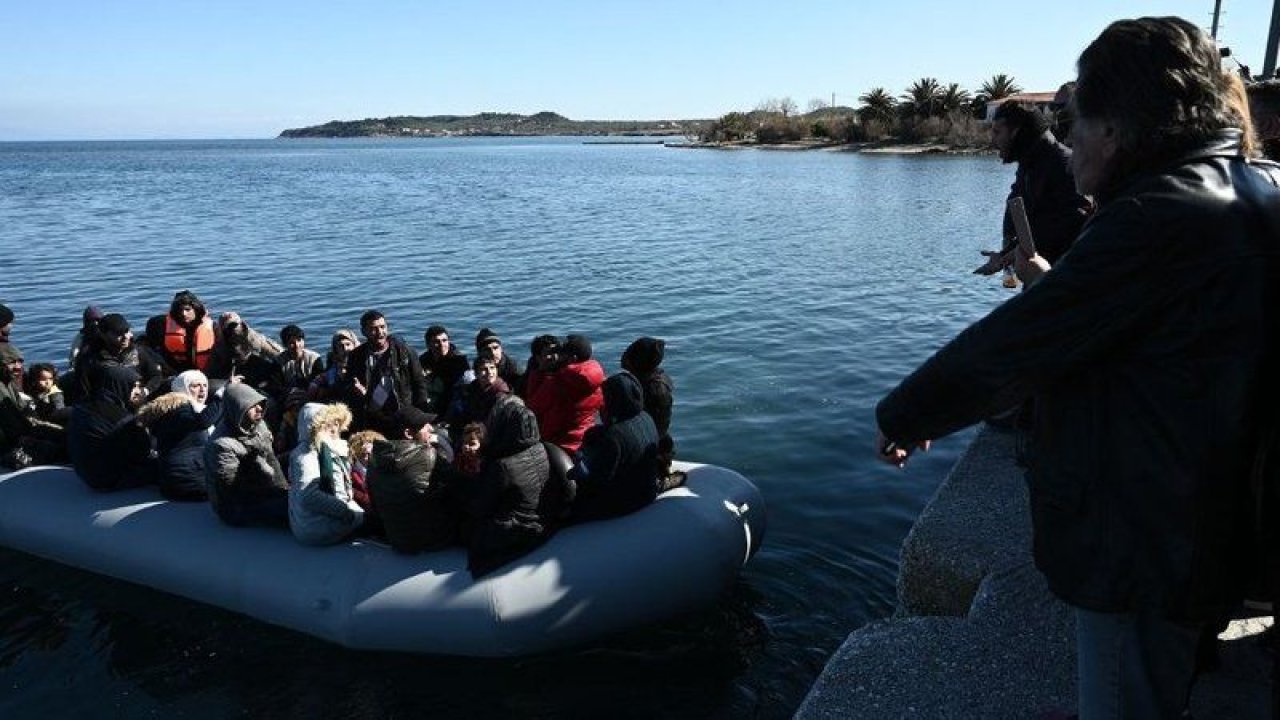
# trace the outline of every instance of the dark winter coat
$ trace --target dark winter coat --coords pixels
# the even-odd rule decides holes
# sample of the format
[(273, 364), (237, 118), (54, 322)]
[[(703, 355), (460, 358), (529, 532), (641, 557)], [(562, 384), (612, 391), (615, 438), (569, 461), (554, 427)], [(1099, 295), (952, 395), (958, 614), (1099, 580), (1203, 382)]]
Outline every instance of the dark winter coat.
[(456, 347), (450, 345), (450, 352), (436, 359), (429, 350), (419, 355), (419, 362), (426, 378), (428, 402), (427, 412), (442, 416), (446, 415), (453, 406), (454, 398), (459, 389), (459, 383), (470, 367), (467, 356), (458, 351)]
[(131, 367), (111, 364), (100, 367), (97, 387), (88, 400), (73, 407), (68, 429), (68, 447), (73, 467), (82, 480), (93, 489), (106, 491), (140, 486), (155, 482), (155, 464), (151, 456), (151, 440), (147, 432), (136, 420), (130, 409), (129, 400), (139, 376)]
[(205, 446), (206, 488), (215, 511), (223, 521), (233, 525), (243, 524), (246, 514), (258, 515), (256, 510), (266, 504), (270, 505), (279, 524), (287, 524), (288, 485), (285, 473), (273, 451), (272, 435), (264, 422), (248, 423), (247, 413), (255, 405), (266, 400), (262, 394), (239, 382), (226, 387), (222, 417), (213, 436)]
[(593, 427), (586, 435), (572, 476), (576, 483), (576, 497), (573, 507), (573, 518), (580, 520), (593, 520), (614, 517), (633, 512), (653, 502), (657, 494), (659, 481), (658, 432), (651, 417), (643, 409), (643, 391), (638, 380), (627, 371), (610, 377), (603, 385), (605, 408), (603, 425)]
[(201, 411), (197, 411), (186, 393), (172, 392), (154, 399), (138, 411), (138, 420), (151, 432), (159, 458), (158, 482), (162, 495), (173, 500), (207, 500), (204, 450), (210, 436), (209, 430), (218, 423), (222, 413), (222, 399), (213, 396)]
[[(1071, 150), (1054, 139), (1051, 133), (1047, 131), (1032, 139), (1019, 149), (1017, 160), (1018, 166), (1009, 197), (1022, 197), (1037, 252), (1052, 265), (1068, 250), (1081, 230), (1090, 210), (1090, 202), (1076, 190), (1071, 168)], [(1006, 209), (1003, 221), (1003, 235), (1006, 249), (1012, 248), (1016, 241), (1016, 233), (1011, 216)]]
[(648, 337), (641, 337), (628, 346), (622, 357), (622, 366), (638, 379), (644, 391), (644, 410), (651, 416), (660, 436), (669, 435), (673, 403), (674, 383), (660, 366), (665, 354), (665, 344), (664, 340)]
[(1239, 131), (1224, 131), (1219, 138), (1164, 170), (1135, 177), (1099, 197), (1100, 207), (1070, 251), (1037, 283), (961, 333), (900, 384), (876, 408), (881, 431), (892, 441), (904, 445), (939, 437), (1035, 396), (1034, 453), (1028, 475), (1036, 561), (1055, 593), (1072, 605), (1102, 612), (1156, 611), (1174, 619), (1210, 619), (1239, 601), (1242, 559), (1250, 528), (1249, 480), (1263, 413), (1274, 411), (1280, 310), (1280, 165), (1247, 162), (1239, 156)]
[(544, 517), (546, 506), (543, 496), (550, 470), (547, 454), (540, 441), (537, 420), (531, 411), (517, 398), (510, 396), (496, 404), (487, 423), (485, 455), (486, 465), (479, 479), (464, 491), (470, 528), (468, 543), (468, 567), (474, 576), (483, 575), (530, 551), (545, 541), (551, 532), (551, 519)]
[(432, 446), (405, 439), (374, 442), (366, 476), (373, 506), (382, 519), (387, 539), (397, 552), (412, 554), (447, 547), (455, 542), (457, 533), (457, 519), (450, 504), (449, 488), (439, 473), (434, 473), (438, 456)]
[(368, 395), (361, 395), (355, 391), (353, 381), (358, 379), (370, 395), (379, 381), (369, 363), (372, 352), (371, 346), (367, 341), (353, 350), (346, 364), (343, 381), (347, 402), (356, 418), (356, 427), (371, 427), (389, 435), (394, 435), (394, 423), (389, 419), (402, 402), (429, 413), (430, 404), (427, 385), (418, 357), (404, 341), (394, 335), (390, 337), (387, 360), (396, 399), (375, 413), (368, 410)]

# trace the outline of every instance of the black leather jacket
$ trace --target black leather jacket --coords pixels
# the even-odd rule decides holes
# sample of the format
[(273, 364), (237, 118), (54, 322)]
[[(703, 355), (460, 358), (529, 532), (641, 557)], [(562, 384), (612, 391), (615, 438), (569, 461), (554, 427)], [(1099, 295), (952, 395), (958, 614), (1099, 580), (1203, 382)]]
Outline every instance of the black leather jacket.
[(1174, 619), (1205, 619), (1238, 600), (1241, 550), (1248, 539), (1248, 487), (1262, 413), (1271, 412), (1277, 396), (1266, 372), (1274, 374), (1280, 312), (1280, 165), (1248, 162), (1239, 157), (1239, 132), (1230, 131), (1161, 172), (1135, 177), (1106, 197), (1070, 251), (1037, 284), (961, 333), (891, 392), (876, 408), (881, 431), (900, 444), (940, 437), (1035, 395), (1035, 456), (1028, 474), (1036, 561), (1056, 594), (1073, 605), (1100, 611), (1154, 610)]

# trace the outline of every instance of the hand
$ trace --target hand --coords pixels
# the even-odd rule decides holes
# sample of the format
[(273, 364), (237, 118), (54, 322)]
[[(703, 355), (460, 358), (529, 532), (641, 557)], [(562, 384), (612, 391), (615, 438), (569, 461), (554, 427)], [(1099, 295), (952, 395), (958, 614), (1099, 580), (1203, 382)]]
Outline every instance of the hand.
[(245, 380), (243, 375), (231, 375), (228, 381), (228, 384), (234, 384), (241, 383)]
[(876, 447), (876, 452), (881, 461), (900, 468), (904, 467), (908, 458), (913, 451), (917, 449), (928, 451), (931, 445), (931, 441), (925, 440), (914, 445), (900, 446), (890, 441), (881, 432), (877, 430)]
[(1037, 253), (1028, 256), (1019, 245), (1015, 250), (1014, 257), (1014, 267), (1016, 276), (1027, 286), (1031, 286), (1051, 269), (1049, 262)]
[(357, 394), (363, 396), (367, 394), (367, 390), (365, 386), (357, 379), (353, 379), (353, 388)]
[(988, 251), (984, 250), (980, 253), (987, 257), (987, 261), (972, 272), (986, 276), (992, 275), (1002, 270), (1008, 263), (1008, 258), (1002, 253), (998, 251)]

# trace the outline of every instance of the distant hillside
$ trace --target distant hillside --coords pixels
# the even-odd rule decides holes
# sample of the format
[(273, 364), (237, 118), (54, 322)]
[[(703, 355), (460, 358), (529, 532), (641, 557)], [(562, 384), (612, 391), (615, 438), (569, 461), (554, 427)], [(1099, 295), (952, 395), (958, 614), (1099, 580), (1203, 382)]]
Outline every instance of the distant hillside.
[(544, 111), (531, 115), (487, 112), (469, 116), (444, 115), (428, 116), (400, 116), (349, 121), (332, 121), (321, 125), (284, 130), (279, 137), (284, 138), (399, 137), (480, 136), (599, 135), (680, 135), (696, 132), (701, 122), (696, 120), (628, 121), (574, 121), (553, 112)]

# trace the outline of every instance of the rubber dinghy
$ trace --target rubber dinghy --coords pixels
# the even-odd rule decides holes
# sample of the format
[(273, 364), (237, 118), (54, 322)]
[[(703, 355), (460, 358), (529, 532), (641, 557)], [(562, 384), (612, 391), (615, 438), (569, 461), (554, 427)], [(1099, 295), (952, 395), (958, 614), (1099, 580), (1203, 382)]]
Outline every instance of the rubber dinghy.
[(99, 494), (87, 488), (69, 467), (39, 467), (0, 476), (0, 544), (51, 560), (203, 602), (352, 648), (484, 657), (521, 656), (575, 646), (714, 604), (759, 546), (765, 527), (764, 505), (758, 489), (738, 473), (715, 466), (676, 463), (689, 474), (686, 485), (663, 494), (649, 507), (625, 517), (564, 528), (539, 549), (480, 579), (471, 579), (462, 548), (406, 557), (379, 543), (359, 540), (324, 548), (301, 546), (286, 530), (225, 527), (205, 503), (176, 503), (158, 498), (153, 488)]

